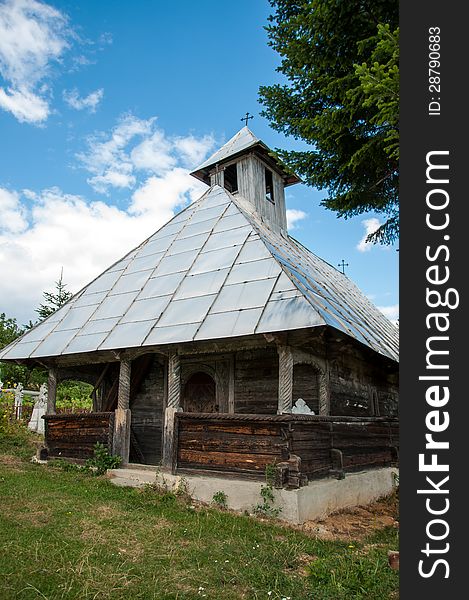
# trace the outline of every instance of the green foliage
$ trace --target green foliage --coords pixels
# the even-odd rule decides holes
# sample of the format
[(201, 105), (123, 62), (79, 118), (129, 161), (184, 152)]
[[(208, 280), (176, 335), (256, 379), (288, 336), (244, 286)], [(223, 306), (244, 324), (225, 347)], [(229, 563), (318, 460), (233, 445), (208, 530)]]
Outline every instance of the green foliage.
[(374, 565), (377, 552), (382, 558), (374, 582), (365, 581), (367, 592), (360, 598), (370, 600), (397, 598), (398, 574), (385, 565), (387, 550), (397, 548), (396, 533), (368, 541), (373, 548), (359, 542), (322, 541), (307, 532), (272, 521), (263, 521), (201, 506), (191, 508), (166, 493), (161, 495), (148, 490), (115, 486), (107, 479), (58, 470), (35, 464), (9, 462), (0, 456), (0, 548), (4, 549), (0, 563), (0, 599), (5, 600), (39, 598), (75, 600), (127, 600), (131, 599), (190, 600), (203, 597), (207, 600), (238, 600), (243, 596), (248, 599), (342, 600), (346, 597), (326, 580), (325, 586), (316, 584), (314, 577), (303, 576), (305, 564), (327, 561), (329, 569), (339, 581), (344, 577), (348, 559), (359, 552)]
[(92, 402), (90, 397), (93, 387), (89, 384), (80, 381), (68, 380), (60, 383), (57, 388), (57, 398), (56, 405), (58, 409), (90, 409), (92, 405)]
[(277, 518), (281, 512), (282, 509), (274, 506), (275, 500), (274, 486), (276, 474), (276, 468), (275, 463), (271, 465), (266, 465), (265, 470), (265, 476), (266, 484), (261, 486), (260, 494), (262, 502), (254, 507), (253, 511), (255, 515), (267, 517)]
[(334, 598), (338, 600), (380, 600), (387, 597), (394, 588), (398, 579), (397, 573), (389, 568), (387, 558), (387, 549), (391, 547), (397, 548), (397, 531), (391, 527), (382, 531), (373, 539), (371, 544), (362, 548), (357, 544), (350, 544), (335, 556), (327, 555), (318, 558), (306, 568), (309, 578), (315, 587), (321, 589), (324, 598)]
[(228, 508), (227, 501), (227, 495), (223, 490), (222, 492), (221, 490), (214, 493), (212, 499), (212, 503), (218, 507), (219, 508), (225, 510)]
[(0, 406), (0, 455), (12, 455), (26, 460), (31, 458), (34, 454), (36, 449), (36, 440), (39, 438), (30, 432), (24, 422), (15, 418), (9, 405), (1, 403)]
[(50, 463), (54, 466), (58, 467), (67, 472), (77, 472), (97, 476), (104, 475), (108, 469), (116, 469), (121, 465), (122, 459), (118, 456), (110, 454), (106, 446), (98, 442), (94, 447), (94, 454), (93, 458), (86, 460), (85, 464), (82, 465), (68, 461), (64, 459), (55, 459)]
[(94, 447), (94, 454), (93, 458), (86, 461), (86, 466), (93, 470), (96, 475), (102, 475), (109, 469), (117, 469), (121, 464), (122, 460), (120, 456), (112, 455), (109, 452), (106, 446), (98, 442)]
[[(5, 387), (13, 387), (14, 384), (20, 382), (27, 388), (32, 389), (38, 389), (45, 377), (45, 372), (40, 369), (28, 369), (26, 366), (3, 362), (0, 365), (0, 378), (4, 383)], [(12, 342), (18, 337), (24, 333), (24, 328), (18, 325), (16, 319), (7, 317), (5, 313), (0, 313), (0, 349), (6, 346)]]
[(287, 83), (261, 87), (259, 91), (264, 110), (262, 114), (269, 119), (274, 129), (305, 142), (311, 147), (303, 151), (277, 150), (280, 159), (299, 174), (306, 183), (328, 192), (321, 204), (345, 218), (371, 211), (383, 215), (386, 223), (370, 237), (376, 242), (390, 243), (398, 237), (398, 57), (398, 2), (394, 0), (377, 0), (361, 2), (346, 0), (269, 0), (274, 10), (267, 28), (269, 44), (282, 58), (278, 71), (285, 76)]
[(55, 292), (43, 292), (43, 296), (45, 300), (45, 303), (41, 304), (36, 311), (41, 319), (44, 319), (52, 314), (72, 298), (73, 294), (66, 290), (67, 284), (63, 283), (63, 271), (62, 269), (59, 280), (55, 284)]

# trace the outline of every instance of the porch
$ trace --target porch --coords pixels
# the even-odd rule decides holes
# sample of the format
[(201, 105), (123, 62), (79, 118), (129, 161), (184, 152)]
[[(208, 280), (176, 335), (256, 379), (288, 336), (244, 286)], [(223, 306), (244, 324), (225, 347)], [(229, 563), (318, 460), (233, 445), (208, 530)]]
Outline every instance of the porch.
[[(293, 489), (308, 485), (311, 480), (333, 477), (343, 479), (346, 473), (396, 466), (398, 461), (398, 423), (396, 419), (323, 416), (307, 415), (245, 415), (174, 412), (173, 427), (166, 430), (164, 466), (167, 472), (174, 474), (217, 476), (263, 481), (267, 465), (275, 466), (275, 486)], [(114, 412), (73, 415), (46, 415), (45, 439), (50, 457), (89, 458), (96, 442), (104, 443), (111, 451), (115, 446)], [(132, 446), (132, 432), (128, 443)]]

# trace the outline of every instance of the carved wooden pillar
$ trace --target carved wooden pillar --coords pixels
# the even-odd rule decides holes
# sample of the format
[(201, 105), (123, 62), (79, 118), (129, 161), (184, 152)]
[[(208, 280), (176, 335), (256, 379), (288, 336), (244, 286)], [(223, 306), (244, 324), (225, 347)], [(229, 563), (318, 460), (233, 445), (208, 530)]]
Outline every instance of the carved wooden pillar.
[(130, 427), (131, 423), (130, 398), (131, 364), (131, 360), (123, 359), (120, 363), (119, 381), (117, 405), (115, 412), (113, 447), (113, 453), (121, 457), (124, 465), (129, 462), (130, 446)]
[(285, 345), (279, 345), (277, 349), (279, 357), (279, 377), (278, 400), (278, 414), (291, 413), (292, 408), (293, 390), (293, 358), (291, 348)]
[(319, 373), (319, 415), (330, 415), (330, 396), (329, 375), (328, 371), (321, 370)]
[(48, 373), (47, 396), (47, 405), (46, 414), (56, 414), (56, 398), (58, 378), (56, 368), (50, 368)]
[(164, 423), (164, 434), (163, 443), (162, 464), (163, 468), (172, 471), (174, 470), (176, 459), (175, 455), (177, 451), (175, 440), (175, 414), (180, 409), (181, 387), (181, 370), (180, 359), (178, 355), (174, 353), (169, 355), (168, 364), (168, 383), (167, 406), (165, 410)]

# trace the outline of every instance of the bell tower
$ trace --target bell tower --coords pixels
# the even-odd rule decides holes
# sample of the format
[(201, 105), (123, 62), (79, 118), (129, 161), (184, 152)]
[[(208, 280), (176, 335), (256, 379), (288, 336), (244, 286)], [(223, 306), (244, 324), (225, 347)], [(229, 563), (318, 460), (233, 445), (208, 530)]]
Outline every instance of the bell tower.
[(217, 184), (223, 187), (233, 194), (238, 196), (247, 208), (256, 212), (273, 230), (286, 232), (287, 228), (285, 198), (285, 187), (300, 182), (299, 178), (294, 174), (286, 170), (284, 166), (273, 156), (270, 149), (245, 126), (221, 148), (194, 171), (190, 174), (211, 186)]

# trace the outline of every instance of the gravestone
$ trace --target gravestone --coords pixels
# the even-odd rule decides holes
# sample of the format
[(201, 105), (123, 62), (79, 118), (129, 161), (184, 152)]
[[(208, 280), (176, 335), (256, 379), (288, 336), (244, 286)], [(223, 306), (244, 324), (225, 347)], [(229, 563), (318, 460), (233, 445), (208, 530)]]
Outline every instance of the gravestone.
[(37, 433), (44, 434), (44, 420), (42, 417), (46, 414), (47, 404), (47, 384), (42, 384), (40, 388), (38, 400), (35, 403), (32, 413), (31, 418), (28, 424), (28, 428), (32, 431)]

